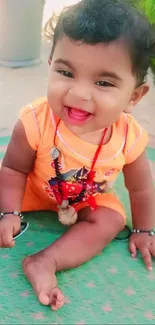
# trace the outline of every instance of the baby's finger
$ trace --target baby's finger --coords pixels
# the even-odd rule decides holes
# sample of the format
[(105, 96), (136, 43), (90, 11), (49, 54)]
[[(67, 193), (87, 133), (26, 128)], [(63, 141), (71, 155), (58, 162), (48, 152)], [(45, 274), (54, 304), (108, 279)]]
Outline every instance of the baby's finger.
[(129, 244), (129, 250), (131, 254), (132, 257), (135, 258), (136, 258), (137, 252), (136, 246), (134, 242), (130, 241)]
[(144, 260), (146, 266), (149, 271), (152, 271), (152, 260), (151, 255), (148, 249), (149, 248), (144, 248), (140, 250), (142, 256)]
[(14, 246), (13, 236), (13, 232), (12, 230), (14, 229), (10, 228), (5, 230), (4, 228), (2, 235), (3, 247), (6, 247), (10, 248)]

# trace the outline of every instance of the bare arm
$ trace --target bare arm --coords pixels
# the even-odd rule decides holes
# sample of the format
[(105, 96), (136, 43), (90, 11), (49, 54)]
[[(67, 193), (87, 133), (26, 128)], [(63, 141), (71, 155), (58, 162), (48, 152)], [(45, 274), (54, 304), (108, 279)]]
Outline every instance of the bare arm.
[(22, 204), (27, 178), (28, 173), (32, 170), (35, 158), (36, 152), (32, 149), (28, 143), (25, 133), (24, 128), (21, 121), (19, 120), (16, 125), (14, 129), (13, 133), (4, 158), (0, 172), (0, 211), (3, 212), (16, 211), (14, 210), (21, 211)]
[(151, 172), (147, 158), (145, 152), (137, 159), (137, 160), (130, 164), (125, 166), (123, 171), (124, 173), (125, 184), (129, 192), (132, 213), (133, 225), (134, 228), (144, 230), (150, 230), (154, 228), (155, 222), (155, 194), (152, 177)]

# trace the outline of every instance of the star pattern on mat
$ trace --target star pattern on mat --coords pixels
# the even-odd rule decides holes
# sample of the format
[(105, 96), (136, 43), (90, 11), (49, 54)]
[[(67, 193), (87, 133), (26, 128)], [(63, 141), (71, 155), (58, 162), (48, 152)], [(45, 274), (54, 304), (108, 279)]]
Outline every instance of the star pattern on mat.
[(65, 303), (66, 304), (70, 304), (71, 303), (70, 299), (66, 296), (65, 297), (65, 301), (64, 299)]
[(113, 274), (117, 274), (117, 272), (118, 272), (116, 267), (114, 266), (112, 266), (108, 271), (108, 272)]
[(128, 270), (128, 276), (133, 277), (131, 278), (135, 277), (135, 272), (132, 270)]
[(10, 277), (14, 279), (18, 278), (18, 273), (16, 272), (14, 272), (10, 274)]
[(96, 286), (92, 280), (91, 282), (89, 282), (87, 283), (87, 287), (92, 288), (96, 288)]
[(6, 259), (9, 258), (9, 254), (3, 254), (5, 255), (1, 255), (1, 259), (2, 258)]
[(135, 294), (135, 292), (132, 287), (128, 287), (125, 291), (125, 293), (129, 296), (131, 296)]
[(149, 275), (148, 273), (147, 278), (151, 281), (155, 280), (155, 274), (153, 272), (149, 272)]
[(45, 318), (44, 314), (41, 312), (36, 312), (38, 313), (33, 313), (32, 315), (35, 320), (44, 320)]
[(42, 224), (38, 224), (38, 227), (42, 229), (43, 227), (44, 229), (44, 225)]
[(147, 319), (151, 320), (155, 319), (155, 316), (154, 316), (152, 311), (148, 311), (144, 314)]
[(112, 312), (112, 308), (110, 303), (106, 303), (103, 307), (102, 305), (102, 310), (105, 312)]
[(22, 297), (28, 297), (29, 296), (29, 292), (27, 290), (20, 293), (21, 298)]
[(82, 320), (76, 323), (74, 324), (77, 325), (85, 325), (86, 323)]
[(30, 247), (34, 245), (34, 242), (31, 241), (31, 242), (26, 243), (26, 246)]

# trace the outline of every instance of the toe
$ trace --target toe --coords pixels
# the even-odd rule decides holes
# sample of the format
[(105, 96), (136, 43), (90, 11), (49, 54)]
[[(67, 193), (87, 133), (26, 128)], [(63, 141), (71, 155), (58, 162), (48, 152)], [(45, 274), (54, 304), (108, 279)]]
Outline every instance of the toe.
[(55, 305), (51, 305), (51, 309), (54, 311), (58, 310), (59, 309), (64, 305), (64, 302), (59, 303), (61, 302), (57, 302)]
[(59, 288), (54, 288), (52, 292), (51, 303), (51, 309), (53, 310), (57, 310), (63, 306), (64, 304), (64, 300), (65, 302), (64, 296)]
[(44, 305), (49, 305), (50, 303), (50, 298), (49, 297), (45, 292), (41, 291), (39, 294), (39, 298), (38, 296), (40, 302)]

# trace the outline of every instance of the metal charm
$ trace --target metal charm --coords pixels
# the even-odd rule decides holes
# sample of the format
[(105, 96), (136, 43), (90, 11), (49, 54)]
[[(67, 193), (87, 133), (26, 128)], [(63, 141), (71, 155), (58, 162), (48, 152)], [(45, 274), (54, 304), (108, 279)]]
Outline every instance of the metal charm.
[(58, 148), (57, 147), (53, 147), (51, 150), (52, 159), (54, 160), (58, 158), (60, 156), (60, 152)]
[(61, 205), (57, 207), (59, 208), (58, 213), (58, 218), (60, 222), (64, 225), (69, 226), (75, 224), (77, 220), (78, 216), (77, 212), (74, 207), (70, 206), (68, 200), (63, 200)]

